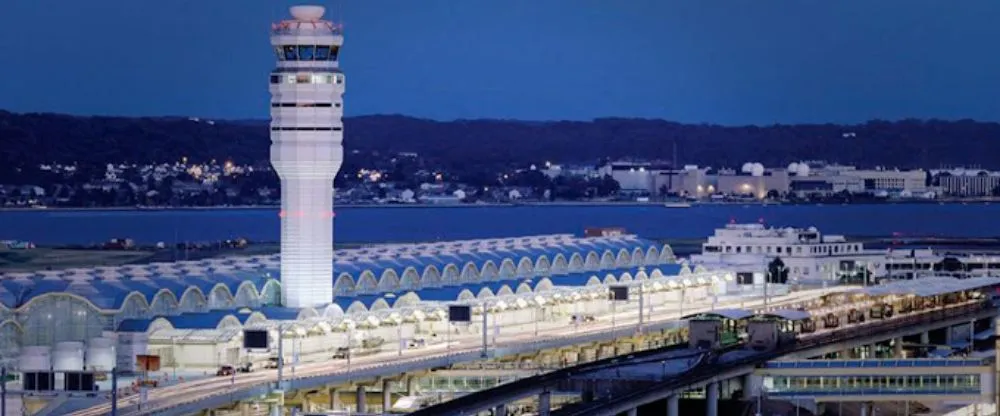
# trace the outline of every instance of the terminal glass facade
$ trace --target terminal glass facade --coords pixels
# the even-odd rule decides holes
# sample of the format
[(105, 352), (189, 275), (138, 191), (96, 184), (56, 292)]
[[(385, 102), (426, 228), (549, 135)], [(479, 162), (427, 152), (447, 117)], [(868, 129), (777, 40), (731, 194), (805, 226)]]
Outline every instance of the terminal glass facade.
[(890, 375), (824, 376), (820, 375), (810, 376), (770, 376), (764, 378), (764, 385), (769, 395), (852, 395), (885, 394), (978, 394), (981, 389), (980, 375), (932, 375)]

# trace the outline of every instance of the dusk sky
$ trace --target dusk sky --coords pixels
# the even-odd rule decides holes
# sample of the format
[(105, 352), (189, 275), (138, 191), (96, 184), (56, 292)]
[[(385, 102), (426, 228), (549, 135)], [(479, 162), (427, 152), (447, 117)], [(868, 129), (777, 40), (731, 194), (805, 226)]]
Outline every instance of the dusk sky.
[[(846, 0), (836, 1), (774, 0), (344, 0), (312, 3), (327, 5), (329, 18), (342, 15), (347, 37), (341, 56), (347, 79), (346, 114), (396, 113), (445, 120), (458, 118), (577, 119), (611, 116), (662, 118), (679, 121), (731, 124), (785, 122), (856, 122), (870, 119), (929, 118), (1000, 120), (1000, 57), (995, 46), (1000, 38), (1000, 0)], [(275, 61), (268, 39), (270, 23), (287, 17), (287, 6), (310, 2), (277, 0), (4, 0), (0, 12), (5, 17), (0, 32), (0, 108), (16, 111), (38, 111), (112, 115), (186, 115), (219, 118), (266, 118), (268, 113), (268, 75)]]

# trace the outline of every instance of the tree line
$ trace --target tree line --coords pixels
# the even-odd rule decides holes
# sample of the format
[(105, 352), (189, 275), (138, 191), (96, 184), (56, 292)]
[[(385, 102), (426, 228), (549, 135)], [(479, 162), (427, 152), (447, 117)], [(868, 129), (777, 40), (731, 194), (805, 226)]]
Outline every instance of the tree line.
[[(820, 124), (753, 126), (724, 126), (705, 124), (683, 124), (662, 120), (610, 118), (587, 121), (528, 122), (505, 120), (471, 120), (437, 121), (394, 115), (376, 115), (345, 119), (346, 168), (405, 152), (419, 153), (423, 164), (447, 171), (500, 171), (511, 166), (526, 166), (547, 161), (595, 163), (604, 159), (632, 158), (670, 160), (675, 157), (684, 163), (736, 167), (750, 160), (769, 166), (782, 166), (792, 161), (819, 159), (863, 166), (910, 167), (966, 166), (1000, 167), (1000, 152), (993, 151), (1000, 140), (1000, 124), (991, 122), (928, 120), (872, 121), (855, 125)], [(269, 129), (266, 121), (208, 121), (176, 117), (145, 118), (85, 117), (55, 114), (22, 114), (0, 111), (0, 159), (11, 163), (0, 164), (0, 178), (18, 167), (54, 162), (99, 166), (111, 162), (160, 163), (187, 159), (192, 161), (233, 160), (242, 163), (267, 163), (269, 148)]]

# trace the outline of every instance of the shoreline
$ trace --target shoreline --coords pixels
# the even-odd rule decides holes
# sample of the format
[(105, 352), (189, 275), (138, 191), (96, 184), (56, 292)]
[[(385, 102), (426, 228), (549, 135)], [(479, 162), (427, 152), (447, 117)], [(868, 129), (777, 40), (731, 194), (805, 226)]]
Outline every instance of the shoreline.
[[(109, 250), (93, 247), (71, 246), (42, 246), (25, 252), (7, 251), (0, 250), (0, 273), (21, 273), (84, 267), (115, 266), (164, 262), (191, 261), (236, 256), (269, 255), (281, 252), (278, 242), (260, 242), (240, 249), (196, 249), (191, 251), (174, 248), (158, 249), (142, 245), (129, 250)], [(866, 244), (866, 249), (873, 253), (889, 249), (906, 250), (930, 247), (940, 250), (960, 252), (978, 252), (1000, 248), (1000, 238), (985, 239), (963, 238), (943, 238), (927, 237), (910, 239), (901, 245), (891, 236), (847, 236), (848, 240)], [(700, 253), (704, 238), (648, 238), (663, 244), (669, 244), (679, 257)], [(360, 244), (342, 243), (335, 250), (358, 248), (383, 244), (417, 244), (421, 242), (386, 242), (378, 244)]]
[[(709, 206), (839, 206), (864, 205), (987, 205), (1000, 200), (978, 200), (928, 200), (840, 203), (778, 202), (689, 202), (690, 206), (674, 207), (666, 207), (665, 204), (672, 204), (677, 202), (659, 201), (653, 202), (619, 201), (555, 201), (551, 202), (489, 203), (402, 204), (381, 204), (375, 203), (334, 205), (335, 209), (376, 209), (459, 208), (506, 208), (529, 207), (535, 208), (558, 207), (655, 207), (669, 209), (688, 209)], [(0, 212), (100, 212), (104, 211), (119, 212), (162, 212), (195, 211), (254, 210), (280, 210), (280, 205), (247, 205), (245, 206), (201, 206), (141, 207), (129, 206), (107, 207), (0, 207)]]

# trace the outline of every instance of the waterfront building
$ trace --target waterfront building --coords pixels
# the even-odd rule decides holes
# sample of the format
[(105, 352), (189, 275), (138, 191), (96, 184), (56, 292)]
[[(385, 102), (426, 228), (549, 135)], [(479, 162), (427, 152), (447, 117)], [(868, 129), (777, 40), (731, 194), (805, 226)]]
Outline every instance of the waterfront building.
[(788, 270), (788, 283), (837, 283), (843, 277), (866, 273), (877, 278), (885, 274), (885, 251), (865, 249), (863, 243), (849, 241), (842, 235), (825, 235), (815, 228), (770, 228), (762, 224), (733, 224), (717, 229), (702, 246), (702, 253), (690, 256), (691, 263), (714, 267), (725, 267), (737, 271), (737, 282), (744, 284), (761, 284), (767, 264), (778, 258)]
[(746, 173), (747, 168), (739, 172), (732, 170), (720, 170), (715, 176), (716, 192), (729, 195), (738, 195), (751, 196), (758, 199), (762, 199), (772, 192), (782, 196), (789, 191), (789, 176), (787, 171), (783, 169), (767, 169), (762, 167)]
[(621, 192), (628, 193), (651, 195), (658, 195), (662, 193), (660, 189), (671, 189), (673, 177), (677, 174), (669, 165), (662, 163), (640, 162), (615, 161), (603, 165), (599, 170), (601, 176), (610, 175), (619, 185)]
[(1000, 173), (996, 172), (979, 169), (952, 169), (948, 170), (932, 171), (933, 174), (943, 194), (955, 197), (985, 197), (997, 195), (997, 190), (1000, 190)]

